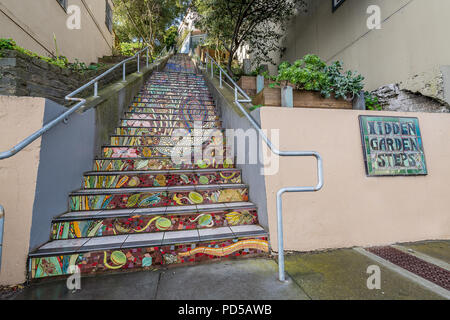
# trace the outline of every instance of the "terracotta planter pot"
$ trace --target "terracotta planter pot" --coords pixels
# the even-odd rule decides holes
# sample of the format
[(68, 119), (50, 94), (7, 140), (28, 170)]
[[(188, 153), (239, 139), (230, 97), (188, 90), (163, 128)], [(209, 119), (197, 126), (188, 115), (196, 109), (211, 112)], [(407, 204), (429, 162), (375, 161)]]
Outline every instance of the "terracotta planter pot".
[[(320, 93), (311, 91), (299, 90), (294, 90), (293, 95), (294, 108), (321, 108), (344, 109), (352, 109), (353, 105), (351, 101), (347, 101), (343, 99), (323, 98)], [(254, 105), (271, 106), (278, 106), (277, 107), (281, 106), (281, 92), (280, 88), (264, 88), (264, 90), (254, 97), (252, 102)]]

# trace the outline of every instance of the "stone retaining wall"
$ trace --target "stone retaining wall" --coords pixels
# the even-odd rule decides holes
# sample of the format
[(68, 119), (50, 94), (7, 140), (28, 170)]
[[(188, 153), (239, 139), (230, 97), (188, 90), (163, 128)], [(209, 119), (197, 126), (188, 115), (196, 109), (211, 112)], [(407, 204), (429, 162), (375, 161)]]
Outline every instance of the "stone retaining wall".
[[(83, 73), (77, 72), (50, 64), (40, 59), (29, 56), (13, 50), (3, 50), (0, 60), (0, 95), (15, 96), (26, 96), (41, 97), (49, 99), (63, 105), (68, 104), (63, 98), (68, 94), (102, 73), (109, 69), (113, 65), (106, 65), (96, 70), (89, 70)], [(99, 82), (100, 87), (117, 80), (121, 78), (123, 68), (119, 67)], [(128, 63), (126, 69), (128, 75), (137, 71), (137, 65), (135, 60)], [(81, 96), (90, 96), (93, 92), (93, 87), (82, 93)]]

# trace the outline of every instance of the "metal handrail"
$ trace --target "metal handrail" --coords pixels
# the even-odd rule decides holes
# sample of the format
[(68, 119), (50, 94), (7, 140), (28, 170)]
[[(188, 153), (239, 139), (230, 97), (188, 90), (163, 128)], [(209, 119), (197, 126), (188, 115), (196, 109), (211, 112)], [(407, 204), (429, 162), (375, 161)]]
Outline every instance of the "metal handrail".
[[(23, 140), (10, 149), (0, 153), (0, 160), (6, 159), (12, 157), (41, 136), (61, 122), (67, 122), (68, 118), (75, 112), (79, 110), (86, 103), (86, 99), (73, 97), (94, 84), (94, 97), (98, 97), (98, 82), (107, 75), (119, 67), (123, 65), (123, 81), (126, 82), (126, 63), (135, 59), (137, 59), (137, 72), (140, 73), (140, 54), (146, 50), (146, 67), (149, 67), (149, 45), (147, 47), (139, 51), (133, 56), (122, 61), (87, 83), (69, 94), (64, 99), (68, 101), (77, 101), (79, 102), (62, 114), (53, 120), (46, 124), (40, 129)], [(161, 51), (165, 52), (166, 50)]]
[[(252, 100), (243, 89), (239, 87), (236, 83), (218, 63), (206, 52), (206, 69), (208, 69), (208, 59), (211, 67), (211, 78), (214, 78), (214, 65), (219, 68), (219, 79), (220, 87), (222, 88), (223, 79), (222, 78), (224, 74), (234, 87), (235, 97), (235, 102), (238, 107), (243, 113), (273, 153), (280, 156), (293, 157), (315, 157), (317, 161), (317, 173), (318, 185), (311, 187), (289, 187), (281, 188), (277, 193), (277, 213), (278, 247), (279, 276), (279, 280), (285, 282), (284, 246), (283, 238), (282, 209), (282, 197), (284, 193), (305, 192), (316, 192), (322, 189), (324, 184), (323, 173), (323, 160), (319, 153), (314, 151), (281, 151), (275, 147), (262, 130), (261, 126), (257, 122), (247, 111), (241, 103), (251, 103)], [(238, 96), (240, 93), (245, 99), (240, 100)]]

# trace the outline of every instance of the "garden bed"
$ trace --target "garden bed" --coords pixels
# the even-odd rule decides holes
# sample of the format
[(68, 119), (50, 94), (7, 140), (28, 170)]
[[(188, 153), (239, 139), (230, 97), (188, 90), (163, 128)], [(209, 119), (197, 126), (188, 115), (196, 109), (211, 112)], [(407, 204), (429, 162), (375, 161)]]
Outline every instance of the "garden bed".
[[(327, 98), (322, 97), (320, 93), (318, 92), (302, 90), (293, 90), (293, 104), (294, 108), (321, 108), (344, 109), (353, 109), (353, 104), (351, 101), (347, 101), (343, 99)], [(260, 93), (255, 96), (252, 102), (254, 105), (271, 106), (281, 106), (281, 88), (264, 88)]]

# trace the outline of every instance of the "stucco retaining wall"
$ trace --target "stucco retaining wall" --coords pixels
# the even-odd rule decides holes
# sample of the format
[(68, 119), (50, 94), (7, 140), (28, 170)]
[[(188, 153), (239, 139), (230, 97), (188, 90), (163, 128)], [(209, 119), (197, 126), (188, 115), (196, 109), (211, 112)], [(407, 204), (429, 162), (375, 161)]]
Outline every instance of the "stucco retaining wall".
[[(280, 150), (313, 150), (319, 152), (324, 160), (324, 188), (316, 193), (297, 193), (285, 194), (283, 198), (283, 208), (285, 249), (293, 251), (307, 251), (358, 246), (373, 246), (425, 240), (450, 239), (450, 199), (448, 195), (448, 182), (450, 178), (450, 168), (448, 160), (450, 156), (450, 115), (444, 114), (385, 112), (274, 108), (265, 107), (261, 109), (261, 126), (266, 129), (280, 129)], [(360, 115), (392, 116), (418, 117), (420, 126), (428, 169), (428, 176), (390, 177), (366, 177), (358, 117)], [(316, 184), (316, 163), (314, 158), (280, 158), (280, 172), (276, 175), (266, 177), (267, 203), (271, 244), (273, 249), (277, 248), (276, 194), (281, 187), (302, 186), (312, 186)]]
[[(82, 172), (92, 170), (95, 155), (100, 155), (102, 145), (109, 143), (109, 136), (117, 125), (124, 112), (145, 81), (155, 69), (163, 68), (169, 57), (168, 56), (138, 73), (129, 75), (126, 82), (118, 82), (108, 86), (99, 91), (99, 97), (88, 99), (85, 107), (70, 117), (67, 124), (61, 123), (46, 133), (40, 138), (11, 158), (0, 161), (0, 203), (5, 207), (5, 218), (2, 259), (0, 271), (0, 285), (15, 285), (26, 281), (27, 267), (27, 256), (29, 252), (49, 240), (52, 219), (68, 210), (68, 193), (82, 187)], [(0, 151), (7, 150), (68, 109), (48, 99), (33, 97), (0, 96), (0, 116), (4, 124), (0, 127)]]

